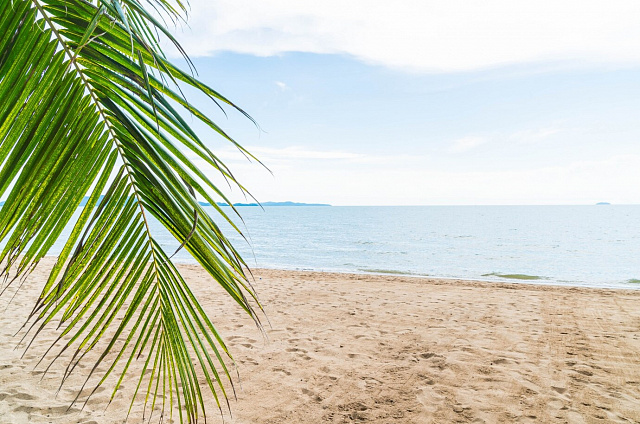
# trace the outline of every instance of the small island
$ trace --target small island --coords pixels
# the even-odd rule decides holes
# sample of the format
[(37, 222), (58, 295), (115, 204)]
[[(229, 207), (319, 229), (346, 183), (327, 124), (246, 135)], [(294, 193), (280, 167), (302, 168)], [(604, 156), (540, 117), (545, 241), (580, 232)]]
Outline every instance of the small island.
[(596, 205), (611, 205), (611, 203), (607, 202), (600, 202), (596, 203)]

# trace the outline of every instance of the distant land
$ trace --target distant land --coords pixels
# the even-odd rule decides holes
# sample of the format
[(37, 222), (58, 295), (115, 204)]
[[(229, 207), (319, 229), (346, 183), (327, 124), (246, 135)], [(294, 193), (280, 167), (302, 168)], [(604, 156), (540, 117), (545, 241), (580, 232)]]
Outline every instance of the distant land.
[[(331, 206), (330, 204), (310, 203), (302, 203), (287, 201), (283, 202), (264, 202), (260, 204), (256, 203), (233, 203), (233, 206), (239, 207), (250, 206), (252, 207), (261, 206), (269, 207), (274, 206)], [(217, 202), (217, 206), (229, 206), (228, 203), (221, 202)], [(211, 206), (211, 204), (206, 202), (199, 202), (200, 205), (205, 206)]]
[[(263, 206), (332, 206), (328, 204), (301, 203), (286, 201), (284, 202), (265, 202), (261, 204)], [(233, 206), (261, 206), (257, 203), (234, 203)], [(87, 204), (89, 197), (84, 197), (80, 205), (84, 206)], [(207, 202), (197, 202), (202, 206), (211, 206), (211, 204)], [(229, 206), (227, 203), (221, 202), (217, 202), (217, 206)], [(98, 200), (98, 204), (101, 202), (104, 196), (102, 194)], [(0, 205), (1, 206), (4, 202), (1, 202)]]
[[(260, 204), (256, 203), (234, 203), (233, 206), (331, 206), (330, 204), (310, 203), (302, 203), (287, 201), (283, 202), (265, 202)], [(84, 197), (81, 202), (79, 206), (84, 206), (88, 203), (89, 197)], [(228, 203), (221, 202), (217, 202), (217, 206), (229, 206)], [(200, 202), (198, 203), (202, 206), (211, 206), (211, 204), (207, 202)], [(97, 203), (99, 204), (105, 196), (101, 195)], [(6, 201), (0, 201), (0, 206), (4, 205)]]
[[(333, 206), (329, 204), (315, 203), (302, 203), (296, 202), (286, 201), (284, 202), (264, 202), (260, 204), (256, 203), (234, 203), (233, 206), (241, 207), (250, 206), (250, 207), (265, 206), (269, 207), (274, 206)], [(84, 197), (79, 206), (84, 206), (87, 204), (89, 197)], [(199, 201), (198, 203), (202, 206), (211, 206), (211, 203)], [(221, 202), (217, 202), (217, 206), (229, 206), (228, 203)], [(607, 202), (599, 202), (594, 205), (611, 205), (611, 203)], [(99, 204), (104, 196), (105, 195), (101, 195), (97, 203)], [(0, 206), (4, 205), (6, 201), (0, 201)]]

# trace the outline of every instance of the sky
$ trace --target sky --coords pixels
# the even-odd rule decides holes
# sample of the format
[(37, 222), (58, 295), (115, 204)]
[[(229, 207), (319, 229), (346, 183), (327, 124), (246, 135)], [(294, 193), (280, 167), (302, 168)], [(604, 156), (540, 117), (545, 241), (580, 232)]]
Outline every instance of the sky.
[[(176, 34), (197, 67), (199, 78), (245, 109), (258, 122), (260, 129), (238, 113), (221, 114), (215, 105), (191, 92), (193, 102), (263, 162), (269, 169), (248, 161), (231, 146), (193, 121), (194, 125), (258, 200), (361, 205), (566, 204), (592, 204), (603, 201), (621, 204), (640, 203), (640, 2), (634, 1), (460, 1), (338, 1), (308, 2), (277, 0), (192, 0), (189, 26), (178, 27)], [(230, 192), (232, 201), (246, 201), (237, 189)]]

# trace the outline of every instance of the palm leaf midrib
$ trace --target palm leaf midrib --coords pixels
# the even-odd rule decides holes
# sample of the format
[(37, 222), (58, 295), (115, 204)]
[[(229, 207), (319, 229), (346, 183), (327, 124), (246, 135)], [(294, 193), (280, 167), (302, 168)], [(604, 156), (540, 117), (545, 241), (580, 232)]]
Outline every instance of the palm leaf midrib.
[(76, 71), (82, 83), (91, 97), (93, 103), (100, 116), (118, 151), (119, 156), (123, 162), (126, 170), (126, 174), (130, 182), (140, 210), (142, 219), (143, 219), (148, 240), (146, 245), (152, 250), (153, 261), (152, 261), (155, 271), (156, 280), (158, 280), (157, 257), (154, 246), (151, 242), (152, 237), (149, 226), (144, 207), (141, 201), (139, 193), (128, 162), (125, 155), (122, 151), (122, 147), (98, 98), (96, 97), (94, 89), (86, 77), (76, 60), (76, 55), (73, 55), (64, 39), (51, 20), (46, 11), (41, 5), (38, 0), (31, 0), (34, 5), (43, 17), (56, 37), (60, 46), (62, 47)]
[[(45, 20), (69, 59), (69, 63), (73, 66), (77, 74), (89, 95), (117, 150), (119, 158), (123, 161), (125, 172), (130, 182), (140, 212), (140, 216), (144, 222), (145, 232), (147, 237), (146, 244), (151, 253), (154, 281), (158, 289), (160, 284), (157, 253), (156, 253), (144, 206), (141, 201), (137, 186), (126, 157), (122, 151), (122, 147), (116, 135), (109, 119), (106, 115), (101, 103), (95, 94), (93, 87), (87, 79), (83, 71), (76, 60), (77, 56), (72, 54), (67, 44), (47, 13), (37, 0), (32, 0), (33, 4), (42, 15)], [(161, 338), (164, 337), (164, 314), (159, 313), (159, 326), (158, 330), (161, 331)], [(95, 365), (85, 382), (87, 382), (95, 370)], [(164, 308), (162, 296), (159, 296), (161, 308)], [(96, 389), (104, 380), (102, 378)], [(64, 316), (60, 323), (61, 325), (64, 320)]]

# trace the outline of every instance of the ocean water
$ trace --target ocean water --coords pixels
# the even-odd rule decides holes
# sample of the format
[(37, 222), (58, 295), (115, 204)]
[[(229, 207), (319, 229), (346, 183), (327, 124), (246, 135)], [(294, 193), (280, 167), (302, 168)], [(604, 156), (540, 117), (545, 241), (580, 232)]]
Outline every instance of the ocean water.
[[(239, 209), (245, 221), (245, 232), (251, 244), (236, 236), (231, 237), (250, 266), (287, 269), (400, 274), (453, 278), (602, 287), (640, 288), (640, 206), (426, 206), (404, 207), (244, 207)], [(190, 260), (186, 252), (177, 259)]]
[[(396, 207), (238, 207), (244, 219), (243, 229), (250, 243), (230, 231), (226, 232), (250, 266), (283, 269), (396, 274), (528, 283), (599, 287), (640, 288), (640, 206), (432, 206)], [(159, 224), (153, 223), (153, 231), (157, 234), (161, 245), (171, 253), (179, 246)], [(174, 259), (184, 262), (194, 261), (183, 249)], [(58, 254), (63, 243), (57, 243), (48, 254)]]

